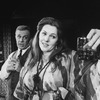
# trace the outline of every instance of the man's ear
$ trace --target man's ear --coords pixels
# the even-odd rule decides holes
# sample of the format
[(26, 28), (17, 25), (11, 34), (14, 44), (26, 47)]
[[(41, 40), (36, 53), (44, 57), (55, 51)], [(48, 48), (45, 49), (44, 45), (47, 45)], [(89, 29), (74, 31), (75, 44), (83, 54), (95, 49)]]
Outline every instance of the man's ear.
[(32, 39), (29, 40), (29, 45), (33, 44), (32, 43)]

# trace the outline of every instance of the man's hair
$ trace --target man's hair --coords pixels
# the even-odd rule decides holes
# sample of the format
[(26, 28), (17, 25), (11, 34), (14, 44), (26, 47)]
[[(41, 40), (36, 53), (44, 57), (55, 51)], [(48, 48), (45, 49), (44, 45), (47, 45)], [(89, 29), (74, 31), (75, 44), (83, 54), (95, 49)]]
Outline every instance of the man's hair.
[[(21, 31), (25, 31), (25, 30), (29, 31), (29, 41), (30, 41), (32, 37), (31, 34), (31, 30), (29, 26), (25, 25), (19, 25), (16, 29), (17, 32), (17, 30)], [(16, 33), (16, 32), (15, 32), (15, 33)]]
[(15, 29), (18, 30), (23, 31), (24, 30), (28, 30), (30, 33), (30, 27), (26, 25), (20, 25)]

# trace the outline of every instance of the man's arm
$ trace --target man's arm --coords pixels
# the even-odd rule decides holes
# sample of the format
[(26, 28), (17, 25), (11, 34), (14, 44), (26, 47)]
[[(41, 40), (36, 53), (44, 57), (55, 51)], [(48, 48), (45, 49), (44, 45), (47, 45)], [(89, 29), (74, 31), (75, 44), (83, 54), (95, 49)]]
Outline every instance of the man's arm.
[(7, 78), (8, 78), (8, 77), (10, 73), (10, 72), (7, 71), (7, 67), (9, 66), (9, 62), (11, 58), (13, 53), (11, 53), (8, 57), (7, 59), (2, 66), (0, 72), (0, 78), (4, 80)]

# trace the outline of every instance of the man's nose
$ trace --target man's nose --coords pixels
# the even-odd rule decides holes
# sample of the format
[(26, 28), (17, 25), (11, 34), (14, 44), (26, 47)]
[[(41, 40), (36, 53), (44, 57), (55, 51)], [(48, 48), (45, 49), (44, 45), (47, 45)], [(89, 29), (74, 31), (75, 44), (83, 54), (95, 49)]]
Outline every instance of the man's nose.
[(23, 38), (20, 38), (20, 41), (23, 41)]

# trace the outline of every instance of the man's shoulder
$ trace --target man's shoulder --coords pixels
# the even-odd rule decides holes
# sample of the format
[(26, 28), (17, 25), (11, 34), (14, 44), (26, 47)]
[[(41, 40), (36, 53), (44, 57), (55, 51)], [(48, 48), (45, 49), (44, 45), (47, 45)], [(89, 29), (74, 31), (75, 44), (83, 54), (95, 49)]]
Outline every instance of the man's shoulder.
[(31, 47), (28, 47), (25, 52), (25, 54), (30, 52), (31, 51)]
[(18, 50), (14, 50), (16, 51), (11, 52), (8, 57), (10, 57), (14, 55), (14, 53), (15, 55)]
[(19, 50), (14, 50), (16, 51), (13, 51), (10, 55), (16, 54), (15, 53)]

